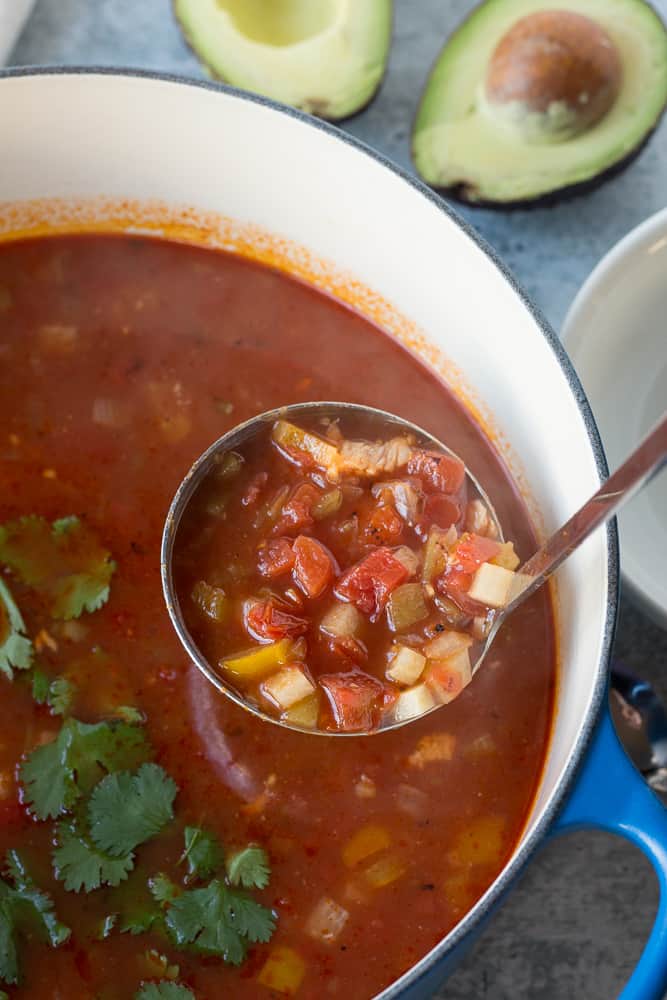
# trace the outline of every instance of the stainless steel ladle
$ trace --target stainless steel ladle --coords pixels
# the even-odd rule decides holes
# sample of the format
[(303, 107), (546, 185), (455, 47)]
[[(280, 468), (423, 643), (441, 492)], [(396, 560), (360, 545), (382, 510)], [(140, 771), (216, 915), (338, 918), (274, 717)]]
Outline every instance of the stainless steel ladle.
[[(317, 421), (355, 418), (355, 423), (362, 419), (366, 431), (374, 433), (379, 440), (398, 434), (411, 434), (419, 445), (454, 455), (449, 448), (421, 428), (390, 413), (357, 404), (334, 402), (313, 402), (288, 406), (259, 415), (235, 427), (219, 439), (197, 459), (178, 488), (167, 515), (162, 539), (161, 560), (162, 585), (169, 614), (180, 639), (192, 660), (214, 685), (237, 704), (267, 721), (303, 732), (333, 736), (356, 736), (364, 734), (314, 729), (303, 729), (266, 713), (258, 705), (244, 699), (205, 658), (187, 628), (174, 585), (172, 566), (174, 546), (179, 524), (188, 505), (202, 483), (227, 452), (238, 450), (257, 434), (266, 434), (276, 420), (305, 421), (311, 428)], [(486, 636), (472, 665), (473, 674), (480, 667), (496, 635), (510, 614), (548, 580), (561, 564), (595, 529), (608, 520), (658, 473), (667, 461), (667, 411), (653, 430), (589, 500), (559, 529), (551, 536), (517, 572), (506, 605), (488, 614)], [(483, 487), (466, 467), (467, 480), (486, 505), (494, 521), (499, 539), (504, 540), (502, 528), (494, 508)], [(374, 732), (383, 732), (400, 727), (421, 716), (398, 721), (390, 720)]]

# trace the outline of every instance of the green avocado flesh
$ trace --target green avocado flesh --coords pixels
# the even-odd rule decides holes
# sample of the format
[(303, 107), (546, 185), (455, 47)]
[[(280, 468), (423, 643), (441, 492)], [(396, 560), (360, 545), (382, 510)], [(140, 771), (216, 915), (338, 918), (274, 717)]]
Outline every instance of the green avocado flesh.
[(187, 40), (210, 74), (240, 88), (255, 92), (331, 120), (339, 120), (354, 113), (367, 104), (377, 91), (385, 71), (391, 39), (392, 0), (174, 0), (175, 13)]
[[(438, 58), (423, 94), (414, 127), (413, 154), (417, 172), (432, 186), (447, 190), (466, 202), (505, 204), (530, 201), (594, 181), (621, 164), (639, 150), (656, 125), (667, 103), (667, 30), (657, 14), (642, 0), (500, 0), (485, 0), (448, 40)], [(588, 129), (575, 135), (535, 139), (535, 135), (520, 135), (493, 113), (484, 97), (484, 85), (491, 55), (507, 31), (521, 18), (534, 13), (558, 9), (576, 12), (598, 23), (617, 46), (622, 68), (620, 91), (608, 113)]]

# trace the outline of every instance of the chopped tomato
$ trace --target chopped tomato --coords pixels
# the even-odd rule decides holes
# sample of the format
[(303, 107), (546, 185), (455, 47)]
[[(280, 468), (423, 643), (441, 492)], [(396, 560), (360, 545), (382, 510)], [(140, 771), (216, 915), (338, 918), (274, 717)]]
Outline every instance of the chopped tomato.
[(423, 514), (420, 520), (420, 529), (425, 535), (433, 524), (444, 530), (458, 523), (461, 515), (460, 505), (452, 497), (437, 493), (426, 497)]
[(275, 641), (288, 637), (296, 637), (304, 634), (308, 628), (308, 620), (292, 613), (289, 606), (281, 602), (276, 598), (272, 597), (262, 601), (248, 602), (244, 615), (246, 628), (253, 637), (259, 640)]
[(268, 480), (268, 473), (264, 471), (256, 474), (251, 479), (241, 500), (243, 506), (247, 507), (254, 506)]
[(368, 661), (368, 650), (366, 646), (362, 641), (351, 636), (341, 636), (337, 637), (331, 637), (330, 642), (331, 648), (334, 653), (345, 659), (347, 659), (358, 666), (361, 666)]
[(292, 569), (295, 559), (291, 540), (282, 537), (268, 540), (260, 547), (258, 555), (258, 570), (263, 576), (276, 577), (288, 572)]
[(365, 529), (365, 535), (373, 544), (382, 545), (396, 544), (402, 534), (404, 525), (401, 518), (392, 506), (387, 505), (373, 508), (366, 522)]
[(465, 573), (474, 574), (481, 564), (494, 558), (500, 551), (501, 547), (500, 543), (490, 538), (470, 533), (463, 534), (451, 552), (451, 563)]
[(315, 486), (309, 483), (301, 483), (294, 491), (282, 509), (282, 515), (277, 527), (277, 531), (281, 532), (300, 531), (313, 525), (314, 521), (312, 514), (312, 508), (321, 495)]
[(408, 568), (387, 548), (382, 547), (373, 551), (344, 574), (338, 582), (336, 589), (337, 596), (349, 601), (374, 621), (379, 617), (392, 591), (406, 581), (410, 575)]
[(331, 582), (338, 571), (338, 567), (332, 555), (324, 545), (314, 539), (300, 534), (293, 543), (293, 550), (295, 557), (295, 563), (293, 571), (294, 580), (307, 597), (314, 598), (319, 597)]
[(320, 683), (328, 698), (337, 729), (351, 732), (372, 730), (378, 724), (380, 712), (384, 702), (385, 686), (378, 680), (360, 670), (320, 676)]
[(421, 450), (414, 453), (408, 463), (408, 472), (421, 478), (424, 487), (438, 493), (447, 494), (454, 494), (459, 491), (465, 481), (465, 465), (455, 457), (435, 452)]

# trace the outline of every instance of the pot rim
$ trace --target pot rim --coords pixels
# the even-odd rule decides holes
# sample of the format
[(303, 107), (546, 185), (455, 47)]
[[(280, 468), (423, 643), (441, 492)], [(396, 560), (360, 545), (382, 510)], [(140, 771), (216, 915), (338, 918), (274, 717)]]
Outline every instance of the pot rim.
[[(263, 96), (251, 93), (211, 80), (202, 80), (178, 74), (129, 67), (33, 65), (0, 69), (0, 80), (20, 78), (47, 78), (51, 76), (96, 76), (153, 81), (221, 93), (234, 99), (265, 107), (339, 140), (378, 163), (408, 185), (457, 226), (495, 266), (531, 315), (564, 375), (583, 421), (601, 482), (608, 476), (608, 468), (599, 431), (585, 392), (566, 351), (550, 324), (529, 298), (510, 271), (487, 241), (440, 196), (415, 176), (361, 140), (330, 123)], [(538, 848), (565, 802), (592, 738), (607, 690), (608, 669), (616, 625), (619, 597), (618, 535), (616, 521), (612, 519), (606, 527), (608, 588), (601, 649), (592, 696), (579, 736), (541, 817), (523, 841), (494, 882), (461, 921), (428, 953), (397, 980), (375, 996), (374, 1000), (395, 1000), (409, 989), (413, 989), (486, 918), (506, 893)]]

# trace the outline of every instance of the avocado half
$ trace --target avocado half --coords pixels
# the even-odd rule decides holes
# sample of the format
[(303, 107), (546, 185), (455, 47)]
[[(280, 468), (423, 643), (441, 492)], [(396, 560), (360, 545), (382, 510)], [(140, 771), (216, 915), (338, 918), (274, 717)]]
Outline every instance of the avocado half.
[(350, 116), (368, 104), (378, 89), (385, 72), (391, 40), (392, 22), (392, 0), (174, 0), (175, 15), (189, 44), (211, 75), (240, 88), (258, 93), (327, 119), (338, 120)]
[(541, 0), (485, 0), (445, 43), (423, 92), (413, 131), (413, 157), (418, 173), (428, 183), (465, 202), (501, 206), (553, 199), (596, 185), (622, 168), (638, 153), (655, 128), (667, 104), (667, 29), (654, 10), (642, 0), (555, 0), (553, 6)]

